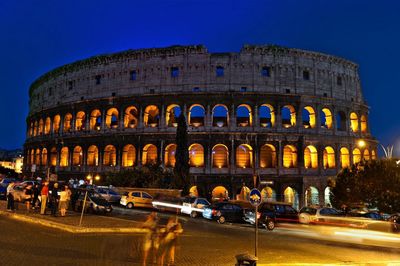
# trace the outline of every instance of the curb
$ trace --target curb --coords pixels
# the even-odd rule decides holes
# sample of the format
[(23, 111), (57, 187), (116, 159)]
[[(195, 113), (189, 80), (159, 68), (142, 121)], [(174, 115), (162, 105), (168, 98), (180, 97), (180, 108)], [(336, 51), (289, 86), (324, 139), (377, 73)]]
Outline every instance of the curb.
[(33, 224), (39, 225), (64, 231), (71, 233), (81, 234), (88, 233), (147, 233), (148, 231), (147, 229), (139, 228), (131, 227), (133, 228), (127, 227), (117, 227), (113, 228), (95, 227), (94, 228), (74, 226), (46, 220), (34, 217), (27, 217), (27, 216), (14, 213), (4, 212), (6, 211), (0, 211), (0, 215), (8, 217), (12, 219)]

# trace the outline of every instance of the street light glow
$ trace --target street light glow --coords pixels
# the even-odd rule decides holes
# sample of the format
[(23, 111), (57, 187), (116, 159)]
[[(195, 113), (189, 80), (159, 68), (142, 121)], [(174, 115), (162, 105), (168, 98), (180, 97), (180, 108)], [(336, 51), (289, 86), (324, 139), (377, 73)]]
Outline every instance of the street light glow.
[(358, 146), (361, 148), (365, 147), (366, 146), (366, 142), (363, 140), (359, 140), (358, 142)]

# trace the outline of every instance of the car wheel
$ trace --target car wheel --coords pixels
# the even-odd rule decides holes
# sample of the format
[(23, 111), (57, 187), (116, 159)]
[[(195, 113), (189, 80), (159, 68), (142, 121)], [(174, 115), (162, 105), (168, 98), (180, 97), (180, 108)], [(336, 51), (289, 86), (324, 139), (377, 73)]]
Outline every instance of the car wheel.
[(224, 224), (225, 222), (226, 221), (224, 216), (220, 216), (217, 221), (219, 224)]
[(190, 215), (192, 218), (196, 218), (198, 214), (196, 213), (198, 212), (192, 211)]
[(135, 205), (131, 202), (130, 202), (125, 206), (129, 209), (132, 209), (134, 206)]
[(275, 222), (271, 219), (267, 219), (265, 226), (265, 228), (271, 231), (275, 228)]
[(299, 218), (299, 222), (303, 224), (308, 224), (310, 223), (310, 219), (309, 215), (305, 214), (300, 214)]

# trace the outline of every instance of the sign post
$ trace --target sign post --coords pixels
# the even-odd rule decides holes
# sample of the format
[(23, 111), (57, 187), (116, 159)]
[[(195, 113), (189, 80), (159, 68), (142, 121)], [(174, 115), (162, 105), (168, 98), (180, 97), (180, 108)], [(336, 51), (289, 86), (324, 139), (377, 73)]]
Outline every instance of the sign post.
[(250, 202), (255, 208), (255, 214), (254, 212), (255, 218), (255, 255), (257, 258), (258, 242), (258, 207), (261, 203), (261, 194), (259, 190), (255, 188), (253, 188), (250, 192)]

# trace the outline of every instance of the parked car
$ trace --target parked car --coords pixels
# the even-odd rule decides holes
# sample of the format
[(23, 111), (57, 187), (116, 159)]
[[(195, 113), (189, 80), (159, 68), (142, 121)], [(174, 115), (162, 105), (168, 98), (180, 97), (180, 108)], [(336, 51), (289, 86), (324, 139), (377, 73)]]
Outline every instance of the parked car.
[(180, 213), (183, 205), (183, 198), (175, 196), (168, 195), (162, 194), (157, 194), (153, 197), (152, 204), (153, 208), (154, 208), (160, 211), (165, 211), (177, 213)]
[(7, 189), (8, 185), (13, 182), (16, 182), (17, 180), (13, 178), (4, 178), (4, 179), (0, 181), (0, 198), (4, 198), (6, 197)]
[(37, 184), (39, 185), (41, 184), (37, 181), (33, 180), (26, 180), (28, 181), (23, 181), (21, 184), (25, 186), (31, 185), (32, 187)]
[(129, 209), (136, 207), (152, 208), (153, 207), (152, 203), (153, 197), (149, 194), (147, 192), (141, 191), (133, 191), (129, 192), (125, 192), (121, 198), (119, 203)]
[(96, 213), (107, 214), (112, 212), (112, 207), (110, 202), (109, 202), (105, 199), (98, 193), (94, 190), (88, 189), (89, 190), (83, 189), (78, 189), (76, 192), (78, 193), (78, 197), (76, 203), (76, 207), (78, 208), (78, 212), (80, 209), (81, 211), (84, 204), (84, 200), (86, 192), (87, 190), (87, 196), (86, 201), (85, 208), (87, 212)]
[(203, 217), (207, 219), (214, 220), (221, 224), (225, 223), (226, 221), (235, 222), (243, 222), (244, 214), (244, 210), (240, 205), (227, 202), (218, 202), (220, 203), (215, 203), (209, 206), (205, 206), (203, 212)]
[(196, 217), (201, 213), (203, 212), (205, 206), (207, 206), (212, 205), (205, 198), (191, 197), (187, 197), (183, 199), (183, 204), (181, 209), (181, 213), (187, 214), (194, 218), (195, 217)]
[(104, 198), (108, 201), (112, 203), (119, 203), (121, 199), (121, 195), (115, 190), (109, 187), (101, 186), (97, 186), (96, 188), (95, 186), (95, 191), (96, 191)]
[(391, 224), (391, 231), (394, 232), (400, 232), (400, 213), (395, 213), (397, 214), (392, 214), (389, 218), (388, 220)]
[(343, 220), (345, 220), (341, 218), (344, 216), (342, 213), (335, 209), (330, 207), (323, 207), (321, 208), (317, 206), (306, 206), (301, 209), (299, 213), (299, 219), (300, 223), (307, 224), (333, 224), (331, 225), (339, 224), (343, 224)]
[[(20, 184), (14, 185), (11, 194), (12, 192), (13, 198), (14, 196), (14, 201), (19, 202), (25, 202), (26, 198), (27, 200), (27, 194), (26, 196), (24, 191), (26, 186), (27, 185), (25, 185), (21, 183)], [(30, 197), (29, 195), (28, 197)]]

